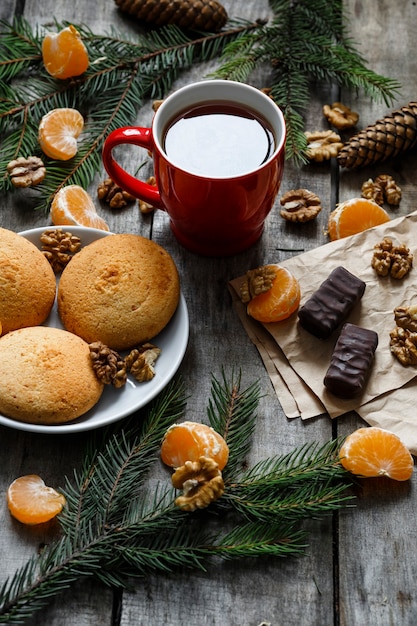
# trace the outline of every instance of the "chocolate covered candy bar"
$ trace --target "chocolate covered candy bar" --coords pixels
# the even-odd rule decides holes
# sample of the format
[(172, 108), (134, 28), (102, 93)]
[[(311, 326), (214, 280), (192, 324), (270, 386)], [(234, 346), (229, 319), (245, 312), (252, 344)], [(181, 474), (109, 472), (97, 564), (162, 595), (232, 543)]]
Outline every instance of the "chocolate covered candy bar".
[(324, 384), (329, 391), (338, 397), (345, 398), (355, 397), (361, 393), (365, 386), (378, 342), (378, 336), (375, 331), (363, 328), (347, 322), (342, 329), (333, 351), (330, 364), (324, 379)]
[(332, 333), (346, 318), (354, 307), (362, 298), (366, 285), (363, 281), (341, 266), (334, 269), (328, 277), (298, 311), (299, 322), (307, 331), (319, 338), (324, 339), (328, 338)]

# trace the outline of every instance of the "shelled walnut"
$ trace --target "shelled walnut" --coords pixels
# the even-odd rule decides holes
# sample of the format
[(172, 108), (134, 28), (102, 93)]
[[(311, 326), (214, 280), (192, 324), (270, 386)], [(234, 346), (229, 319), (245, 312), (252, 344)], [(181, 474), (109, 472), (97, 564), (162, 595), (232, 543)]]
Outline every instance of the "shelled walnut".
[(276, 272), (272, 266), (269, 265), (263, 266), (247, 271), (242, 283), (240, 286), (240, 296), (242, 303), (247, 304), (254, 297), (271, 289), (273, 281), (276, 277)]
[[(142, 214), (144, 214), (151, 213), (155, 208), (153, 205), (143, 200), (139, 200), (139, 208)], [(156, 177), (154, 176), (150, 176), (146, 181), (147, 184), (156, 187)]]
[(313, 132), (307, 131), (304, 133), (307, 140), (307, 148), (306, 155), (311, 161), (321, 162), (337, 156), (343, 145), (341, 138), (338, 134), (330, 130), (325, 131), (317, 131)]
[(286, 192), (281, 198), (280, 203), (284, 208), (280, 211), (280, 215), (286, 220), (296, 222), (306, 222), (315, 218), (322, 209), (320, 198), (312, 192), (306, 189), (299, 189)]
[(390, 175), (383, 174), (378, 176), (375, 180), (369, 179), (363, 183), (361, 190), (362, 194), (362, 197), (373, 200), (380, 205), (381, 205), (385, 202), (393, 206), (398, 206), (400, 202), (402, 195), (401, 189)]
[(408, 330), (397, 326), (393, 331), (390, 332), (390, 350), (403, 366), (417, 365), (417, 333)]
[(65, 232), (61, 229), (48, 229), (43, 232), (40, 237), (41, 246), (41, 250), (51, 265), (52, 268), (56, 274), (62, 271), (76, 253), (81, 249), (81, 239), (69, 232)]
[(355, 127), (359, 120), (359, 114), (340, 102), (335, 102), (331, 105), (323, 105), (323, 113), (331, 125), (340, 130)]
[(145, 382), (151, 380), (155, 375), (154, 365), (161, 352), (161, 349), (150, 343), (146, 343), (141, 346), (132, 350), (125, 358), (125, 364), (127, 371), (131, 373), (139, 382)]
[(184, 465), (176, 470), (172, 476), (172, 483), (174, 488), (183, 490), (183, 495), (176, 498), (175, 504), (182, 509), (188, 511), (205, 508), (211, 503), (215, 501), (224, 494), (224, 482), (220, 471), (217, 464), (213, 459), (202, 456), (196, 461), (186, 461)]
[(98, 379), (105, 385), (111, 385), (116, 388), (120, 388), (126, 384), (127, 378), (126, 364), (121, 356), (115, 351), (111, 349), (102, 342), (99, 341), (89, 344), (90, 353), (90, 357), (93, 369)]
[(385, 237), (380, 243), (374, 246), (374, 251), (371, 263), (372, 268), (381, 276), (385, 276), (390, 275), (391, 277), (399, 280), (405, 277), (411, 269), (413, 264), (413, 255), (405, 244), (394, 245), (392, 241), (389, 237)]
[(405, 306), (399, 306), (394, 309), (394, 317), (396, 325), (412, 332), (417, 332), (417, 305), (412, 305), (407, 307)]
[(46, 169), (42, 160), (35, 156), (26, 157), (20, 157), (9, 162), (7, 166), (7, 172), (13, 185), (18, 188), (24, 188), (36, 186), (43, 181), (46, 175)]
[(98, 199), (105, 201), (113, 209), (119, 209), (124, 208), (128, 204), (134, 202), (136, 198), (118, 186), (111, 178), (107, 178), (98, 185), (97, 192)]

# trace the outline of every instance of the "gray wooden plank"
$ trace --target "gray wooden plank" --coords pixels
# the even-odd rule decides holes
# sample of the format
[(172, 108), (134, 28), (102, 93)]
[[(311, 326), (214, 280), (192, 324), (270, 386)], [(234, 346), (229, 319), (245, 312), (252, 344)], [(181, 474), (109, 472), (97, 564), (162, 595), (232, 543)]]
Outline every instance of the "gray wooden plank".
[[(399, 624), (410, 626), (417, 621), (417, 606), (414, 590), (417, 562), (414, 547), (416, 541), (415, 516), (415, 499), (412, 495), (416, 482), (415, 474), (409, 484), (403, 484), (381, 479), (371, 479), (360, 483), (357, 490), (358, 502), (354, 515), (342, 512), (340, 516), (339, 533), (340, 625), (351, 626)], [(371, 100), (362, 95), (352, 99), (352, 107), (361, 114), (359, 129), (373, 123), (393, 110), (415, 99), (416, 58), (412, 53), (412, 42), (417, 33), (416, 6), (406, 1), (355, 2), (351, 0), (345, 3), (351, 15), (351, 28), (353, 35), (361, 43), (360, 51), (374, 70), (384, 75), (396, 78), (403, 87), (392, 107)], [(372, 166), (358, 172), (341, 172), (340, 200), (357, 196), (362, 182), (383, 173), (391, 174), (402, 188), (402, 199), (399, 209), (387, 209), (392, 218), (415, 210), (415, 175), (417, 164), (416, 152), (401, 156), (394, 161)], [(346, 435), (365, 423), (353, 414), (338, 420), (338, 434)], [(349, 98), (342, 93), (342, 102)]]

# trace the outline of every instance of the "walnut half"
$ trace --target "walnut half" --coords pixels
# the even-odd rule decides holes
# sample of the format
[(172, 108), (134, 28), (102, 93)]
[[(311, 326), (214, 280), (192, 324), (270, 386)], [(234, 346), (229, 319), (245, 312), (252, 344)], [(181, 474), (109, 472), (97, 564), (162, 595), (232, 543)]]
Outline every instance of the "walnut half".
[(408, 330), (412, 332), (417, 332), (417, 305), (412, 305), (407, 307), (399, 306), (394, 309), (394, 317), (396, 325), (400, 327)]
[(126, 366), (121, 356), (115, 351), (111, 349), (101, 342), (97, 341), (89, 344), (90, 353), (90, 357), (93, 369), (99, 381), (106, 385), (112, 385), (116, 388), (120, 388), (126, 384), (127, 378)]
[(262, 293), (264, 293), (270, 290), (273, 282), (277, 275), (274, 268), (271, 264), (250, 270), (248, 270), (240, 287), (240, 296), (242, 303), (247, 304), (254, 297)]
[(411, 269), (413, 264), (413, 255), (405, 244), (394, 245), (392, 241), (389, 237), (385, 237), (380, 243), (374, 246), (374, 253), (371, 261), (371, 265), (378, 275), (383, 276), (389, 275), (394, 278), (399, 280), (405, 277)]
[(7, 166), (7, 171), (13, 185), (18, 188), (25, 188), (35, 186), (44, 180), (46, 173), (46, 169), (43, 162), (39, 157), (33, 156), (26, 157), (20, 157), (10, 162)]
[(196, 461), (186, 461), (184, 465), (176, 470), (172, 476), (172, 483), (174, 488), (183, 490), (183, 495), (176, 498), (175, 504), (183, 510), (192, 512), (198, 509), (206, 508), (210, 503), (215, 501), (223, 495), (224, 491), (224, 482), (220, 471), (217, 464), (213, 459), (202, 456)]
[(359, 114), (353, 111), (347, 106), (339, 102), (335, 102), (331, 105), (323, 105), (323, 113), (331, 125), (340, 130), (351, 128), (357, 124), (359, 120)]
[(125, 361), (126, 369), (135, 377), (138, 382), (146, 382), (152, 379), (155, 375), (154, 365), (161, 352), (161, 349), (150, 343), (146, 343), (134, 349), (126, 356)]
[(397, 326), (393, 331), (390, 332), (390, 350), (403, 366), (417, 365), (417, 333), (408, 330)]
[(40, 235), (41, 249), (42, 252), (49, 262), (52, 268), (56, 274), (62, 271), (72, 258), (81, 248), (81, 239), (70, 232), (66, 232), (59, 228), (46, 230)]
[(307, 140), (307, 149), (306, 154), (309, 159), (313, 161), (321, 162), (337, 156), (343, 145), (341, 138), (338, 134), (330, 130), (325, 131), (317, 131), (313, 132), (307, 131), (304, 133)]
[(306, 189), (300, 189), (296, 190), (292, 190), (287, 192), (281, 197), (280, 202), (284, 208), (280, 211), (280, 215), (286, 220), (296, 222), (306, 222), (315, 218), (322, 209), (320, 198), (312, 192)]

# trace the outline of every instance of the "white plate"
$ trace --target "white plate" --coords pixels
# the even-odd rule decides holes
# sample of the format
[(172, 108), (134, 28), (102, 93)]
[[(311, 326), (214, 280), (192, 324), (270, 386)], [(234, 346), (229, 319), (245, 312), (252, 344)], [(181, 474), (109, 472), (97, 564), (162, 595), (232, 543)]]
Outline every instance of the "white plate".
[[(186, 350), (189, 334), (189, 323), (188, 312), (184, 297), (181, 293), (177, 310), (167, 326), (152, 342), (162, 350), (155, 364), (156, 375), (150, 382), (139, 383), (130, 377), (126, 385), (119, 390), (106, 385), (99, 402), (85, 415), (69, 423), (50, 426), (46, 425), (30, 424), (11, 419), (0, 414), (0, 424), (5, 426), (24, 431), (53, 434), (60, 434), (86, 431), (107, 425), (125, 417), (144, 406), (157, 396), (174, 376), (180, 365)], [(77, 226), (62, 227), (80, 238), (83, 246), (110, 234), (105, 231)], [(52, 227), (44, 227), (21, 232), (20, 234), (40, 248), (40, 236), (42, 232)], [(50, 315), (44, 324), (53, 327), (62, 328), (55, 303)]]

